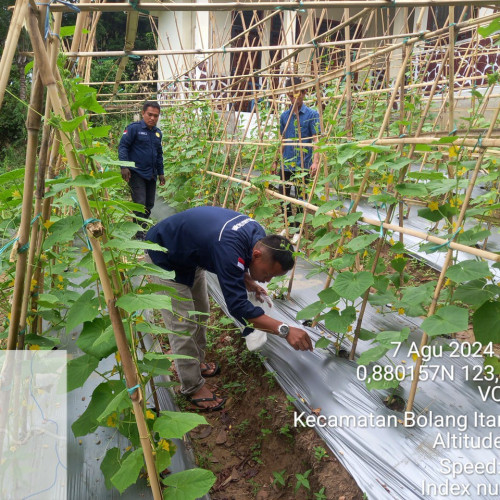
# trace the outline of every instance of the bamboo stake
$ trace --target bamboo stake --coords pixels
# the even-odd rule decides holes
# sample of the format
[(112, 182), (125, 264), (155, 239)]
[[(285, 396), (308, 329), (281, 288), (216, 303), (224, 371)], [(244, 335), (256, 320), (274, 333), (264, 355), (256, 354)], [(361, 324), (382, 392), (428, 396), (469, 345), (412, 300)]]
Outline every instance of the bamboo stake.
[(40, 129), (43, 94), (43, 86), (38, 71), (35, 75), (26, 124), (28, 135), (26, 158), (21, 221), (18, 236), (14, 249), (17, 254), (14, 289), (12, 298), (11, 315), (7, 344), (7, 349), (12, 350), (16, 348), (18, 336), (25, 333), (19, 330), (22, 310), (25, 276), (27, 271), (28, 250), (30, 229), (30, 223), (32, 216), (32, 207), (38, 134)]
[[(115, 338), (120, 355), (124, 373), (128, 388), (136, 388), (139, 378), (131, 354), (120, 315), (118, 310), (100, 245), (98, 238), (102, 234), (103, 228), (101, 223), (94, 223), (94, 225), (86, 224), (92, 240), (92, 250), (113, 327)], [(50, 97), (53, 110), (56, 115), (65, 116), (58, 92), (57, 86), (38, 27), (35, 14), (31, 12), (28, 19), (29, 33), (34, 50), (40, 66), (40, 75)], [(162, 496), (155, 464), (154, 455), (142, 407), (143, 398), (140, 386), (130, 394), (133, 407), (150, 482), (155, 500), (160, 500)], [(73, 178), (80, 174), (80, 169), (70, 141), (66, 135), (61, 132), (60, 137), (67, 156)], [(79, 187), (75, 187), (84, 220), (90, 220), (92, 216), (85, 189)]]
[(26, 16), (28, 4), (28, 0), (16, 0), (16, 2), (6, 38), (4, 44), (4, 48), (0, 62), (0, 110), (3, 102), (5, 91), (9, 78), (13, 59), (24, 20)]

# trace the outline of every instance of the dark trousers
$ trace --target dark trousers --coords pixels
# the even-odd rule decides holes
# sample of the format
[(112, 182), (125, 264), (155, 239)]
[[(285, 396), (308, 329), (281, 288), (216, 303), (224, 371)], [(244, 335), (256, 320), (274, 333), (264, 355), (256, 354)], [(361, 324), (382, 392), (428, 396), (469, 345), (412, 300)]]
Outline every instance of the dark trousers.
[[(144, 206), (144, 212), (134, 211), (135, 215), (142, 218), (149, 218), (154, 205), (156, 189), (156, 179), (151, 179), (147, 180), (142, 177), (132, 170), (131, 171), (131, 176), (129, 181), (129, 185), (131, 192), (132, 201)], [(145, 229), (147, 228), (147, 224), (145, 222), (134, 220), (135, 222), (139, 224)]]
[[(289, 183), (280, 185), (280, 192), (286, 196), (291, 197), (292, 186), (294, 189), (294, 199), (305, 199), (305, 193), (303, 183), (307, 184), (308, 180), (308, 175), (302, 179), (298, 179), (294, 181), (294, 185), (293, 187), (289, 181), (295, 172), (285, 171), (281, 173), (282, 181)], [(292, 204), (283, 200), (282, 206), (286, 206), (286, 210), (287, 218), (293, 215), (292, 212)], [(303, 211), (302, 207), (297, 206), (296, 214), (299, 215), (304, 212)], [(289, 224), (294, 227), (299, 227), (301, 222), (297, 220), (296, 222)]]

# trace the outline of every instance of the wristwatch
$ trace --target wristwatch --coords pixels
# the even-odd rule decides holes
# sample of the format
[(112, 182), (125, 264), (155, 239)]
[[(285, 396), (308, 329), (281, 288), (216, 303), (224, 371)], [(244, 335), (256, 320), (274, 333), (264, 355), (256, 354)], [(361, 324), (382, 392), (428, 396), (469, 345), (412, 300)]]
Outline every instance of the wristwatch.
[(284, 324), (279, 325), (278, 328), (278, 335), (281, 337), (286, 339), (289, 333), (290, 329), (289, 325), (282, 323)]

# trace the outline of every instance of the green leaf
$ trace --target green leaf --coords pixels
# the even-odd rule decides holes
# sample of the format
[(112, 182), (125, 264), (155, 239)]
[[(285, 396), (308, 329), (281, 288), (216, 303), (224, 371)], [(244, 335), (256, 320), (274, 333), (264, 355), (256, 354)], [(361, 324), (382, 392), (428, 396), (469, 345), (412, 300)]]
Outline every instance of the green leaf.
[(331, 216), (324, 214), (316, 214), (312, 220), (312, 226), (315, 228), (326, 225), (327, 224), (333, 220)]
[(67, 365), (67, 388), (68, 392), (82, 386), (97, 367), (100, 360), (88, 354), (84, 354), (84, 355), (69, 361)]
[(402, 298), (402, 302), (408, 304), (412, 303), (417, 304), (429, 305), (431, 303), (437, 281), (431, 281), (424, 284), (415, 287), (409, 286), (401, 288)]
[(26, 169), (22, 168), (20, 169), (16, 169), (9, 171), (6, 172), (0, 175), (0, 183), (2, 183), (2, 185), (7, 182), (14, 180), (23, 178), (25, 174), (25, 170)]
[(397, 202), (397, 198), (390, 194), (386, 193), (380, 193), (382, 194), (371, 195), (369, 196), (368, 201), (370, 202), (385, 203), (388, 205), (393, 204)]
[(369, 349), (361, 354), (357, 361), (358, 364), (363, 365), (367, 365), (372, 362), (374, 362), (378, 360), (388, 352), (389, 348), (384, 346), (380, 345)]
[(393, 342), (403, 342), (407, 340), (410, 334), (410, 330), (407, 326), (400, 331), (384, 331), (377, 334), (375, 340), (382, 346), (386, 347), (390, 349), (394, 348)]
[(102, 138), (107, 138), (112, 127), (108, 125), (102, 126), (93, 126), (87, 130), (80, 131), (80, 137), (82, 142), (89, 141), (93, 139)]
[(32, 71), (34, 64), (34, 60), (32, 60), (27, 63), (24, 68), (24, 72), (25, 76), (28, 75), (29, 72)]
[(456, 240), (457, 242), (468, 246), (472, 246), (483, 240), (491, 235), (490, 231), (485, 229), (481, 229), (480, 225), (476, 226), (477, 229), (471, 229), (467, 230), (462, 233), (458, 234)]
[(337, 233), (332, 231), (333, 232), (328, 232), (320, 238), (317, 240), (313, 242), (313, 248), (318, 249), (326, 247), (333, 244), (341, 238), (341, 235)]
[(345, 271), (337, 276), (332, 288), (343, 298), (353, 301), (364, 293), (374, 282), (373, 275), (367, 271), (362, 271), (357, 273), (353, 273), (349, 271)]
[(131, 452), (123, 461), (119, 469), (111, 478), (112, 483), (119, 491), (121, 493), (130, 486), (136, 483), (141, 470), (144, 465), (143, 454), (142, 447)]
[(272, 217), (274, 214), (274, 208), (271, 206), (260, 206), (255, 209), (255, 218), (256, 220), (260, 220)]
[(477, 32), (484, 38), (486, 38), (500, 31), (500, 19), (496, 18), (487, 26), (482, 27), (478, 27)]
[(60, 304), (59, 300), (56, 296), (46, 293), (41, 293), (43, 294), (39, 294), (37, 302), (39, 306), (49, 308), (55, 308)]
[(162, 354), (152, 353), (146, 353), (143, 359), (140, 363), (141, 371), (145, 371), (151, 376), (170, 374), (171, 364), (172, 364), (169, 358)]
[(373, 306), (383, 306), (391, 304), (394, 304), (397, 299), (393, 290), (388, 290), (374, 294), (369, 294), (368, 302)]
[(445, 274), (446, 276), (457, 283), (460, 283), (489, 276), (491, 273), (487, 263), (475, 260), (466, 260), (448, 268)]
[(42, 348), (52, 349), (56, 345), (60, 344), (60, 339), (53, 337), (42, 336), (34, 334), (25, 335), (25, 344), (36, 345), (40, 346)]
[(108, 450), (103, 460), (102, 460), (100, 468), (103, 474), (105, 480), (105, 484), (107, 489), (112, 489), (113, 485), (111, 481), (111, 477), (119, 470), (121, 463), (121, 453), (119, 448), (114, 447)]
[(144, 263), (140, 265), (134, 266), (127, 272), (127, 276), (131, 277), (136, 276), (142, 276), (147, 275), (160, 277), (167, 280), (171, 280), (175, 277), (175, 273), (172, 271), (168, 271), (159, 267), (153, 264)]
[(394, 270), (399, 273), (402, 273), (408, 261), (408, 259), (403, 257), (400, 257), (393, 259), (389, 262)]
[(379, 238), (379, 234), (371, 234), (359, 236), (355, 238), (345, 245), (345, 248), (353, 252), (357, 252), (367, 247), (373, 242)]
[(45, 239), (43, 247), (46, 250), (50, 249), (55, 245), (60, 245), (69, 241), (73, 241), (74, 235), (82, 226), (82, 220), (80, 215), (74, 215), (65, 217), (55, 222), (49, 229), (49, 236)]
[(97, 89), (92, 88), (86, 85), (80, 84), (75, 86), (75, 90), (74, 101), (71, 107), (74, 111), (81, 107), (82, 108), (89, 111), (93, 111), (94, 113), (101, 114), (105, 112), (104, 108), (99, 104), (96, 97), (97, 93)]
[(331, 287), (326, 289), (325, 289), (318, 293), (318, 296), (322, 302), (329, 306), (332, 306), (337, 303), (340, 297), (339, 296)]
[(395, 188), (398, 192), (404, 196), (417, 197), (426, 197), (428, 193), (427, 192), (427, 188), (423, 184), (403, 183), (395, 186)]
[(93, 321), (99, 313), (99, 298), (93, 298), (95, 292), (92, 290), (86, 290), (80, 298), (73, 303), (68, 312), (66, 323), (66, 332), (68, 333), (78, 326), (86, 321)]
[(464, 331), (468, 329), (468, 312), (466, 309), (455, 306), (444, 306), (433, 315), (425, 319), (422, 323), (421, 328), (425, 332), (430, 336), (444, 335)]
[(159, 433), (160, 437), (167, 439), (177, 438), (181, 439), (185, 434), (199, 425), (207, 424), (206, 419), (201, 415), (193, 413), (189, 413), (169, 411), (162, 411), (159, 417), (154, 421), (153, 430)]
[(366, 379), (365, 384), (368, 390), (382, 390), (395, 389), (400, 385), (400, 381), (393, 376), (393, 372), (386, 371), (388, 367), (384, 366), (382, 372), (381, 380), (374, 381), (371, 375)]
[(444, 218), (446, 216), (439, 210), (432, 210), (428, 208), (423, 208), (418, 210), (418, 215), (421, 217), (433, 222), (436, 222)]
[(330, 340), (325, 337), (320, 337), (317, 342), (316, 340), (315, 347), (316, 348), (325, 348), (329, 346), (332, 342)]
[(324, 214), (328, 212), (334, 211), (343, 206), (343, 202), (336, 200), (331, 200), (329, 201), (324, 203), (320, 206), (316, 212), (316, 214)]
[(336, 218), (337, 219), (332, 219), (332, 227), (337, 228), (341, 228), (352, 225), (358, 221), (363, 215), (362, 212), (353, 212), (355, 213), (348, 214), (344, 216)]
[(211, 471), (197, 468), (179, 472), (168, 476), (162, 480), (163, 484), (170, 487), (164, 490), (164, 500), (191, 500), (199, 498), (208, 493), (210, 489), (216, 481), (216, 477)]
[(117, 348), (112, 329), (106, 330), (110, 325), (109, 318), (102, 318), (98, 317), (92, 321), (85, 322), (82, 330), (76, 342), (77, 346), (84, 352), (100, 360), (107, 357), (118, 349)]
[(94, 160), (103, 165), (114, 165), (126, 167), (130, 167), (135, 168), (135, 162), (130, 161), (116, 160), (100, 155), (94, 155)]
[(324, 319), (326, 328), (333, 332), (340, 333), (347, 333), (349, 326), (355, 321), (356, 317), (356, 311), (354, 307), (348, 305), (344, 310), (340, 311), (333, 309), (331, 310), (321, 317), (321, 319)]
[(70, 25), (72, 26), (64, 26), (60, 28), (60, 37), (63, 38), (68, 36), (72, 36), (74, 34), (76, 26), (74, 25)]
[(374, 281), (373, 286), (377, 291), (382, 292), (386, 291), (388, 287), (389, 283), (389, 279), (387, 276), (381, 275), (376, 275), (378, 276), (374, 276)]
[(472, 322), (473, 320), (473, 329), (476, 340), (480, 342), (484, 345), (488, 344), (489, 342), (500, 343), (500, 302), (488, 301), (478, 308), (473, 315)]
[(415, 147), (415, 151), (432, 151), (432, 147), (426, 144), (416, 144)]
[(132, 404), (128, 391), (124, 390), (116, 395), (109, 403), (103, 411), (97, 418), (98, 422), (102, 425), (106, 425), (106, 422), (102, 423), (108, 416), (115, 412), (119, 414), (127, 408), (132, 408)]
[(92, 397), (88, 406), (84, 413), (73, 423), (71, 427), (76, 438), (77, 437), (85, 435), (95, 431), (99, 425), (97, 419), (98, 417), (117, 393), (118, 393), (126, 389), (123, 382), (119, 380), (110, 380), (97, 386), (92, 395)]
[(359, 338), (360, 340), (367, 341), (373, 340), (376, 336), (376, 334), (375, 333), (370, 331), (363, 328), (360, 329)]
[(75, 118), (71, 120), (67, 121), (61, 121), (61, 128), (63, 132), (65, 132), (69, 133), (74, 131), (87, 117), (86, 115), (81, 115), (83, 116), (78, 116)]
[(107, 249), (112, 248), (119, 250), (130, 250), (145, 249), (157, 251), (166, 253), (168, 250), (160, 245), (155, 243), (145, 241), (135, 240), (124, 240), (120, 238), (114, 238), (102, 246)]
[(486, 287), (487, 282), (483, 278), (478, 280), (473, 280), (458, 286), (453, 295), (453, 299), (456, 301), (460, 301), (471, 306), (478, 306), (489, 300), (494, 298), (496, 295), (496, 290), (492, 290), (488, 287)]
[(296, 316), (296, 320), (310, 319), (314, 318), (324, 310), (326, 306), (322, 301), (317, 301), (311, 304), (310, 304), (303, 309), (298, 312)]
[(140, 311), (146, 309), (163, 309), (172, 310), (171, 297), (166, 295), (154, 294), (140, 294), (130, 293), (120, 297), (117, 301), (117, 306), (130, 313)]
[(487, 356), (489, 357), (485, 357), (484, 364), (485, 368), (487, 366), (493, 366), (493, 370), (494, 374), (499, 375), (500, 375), (500, 361), (497, 357), (493, 356)]
[(449, 144), (454, 142), (459, 138), (456, 136), (444, 136), (446, 137), (442, 137), (438, 140), (433, 142), (433, 144)]

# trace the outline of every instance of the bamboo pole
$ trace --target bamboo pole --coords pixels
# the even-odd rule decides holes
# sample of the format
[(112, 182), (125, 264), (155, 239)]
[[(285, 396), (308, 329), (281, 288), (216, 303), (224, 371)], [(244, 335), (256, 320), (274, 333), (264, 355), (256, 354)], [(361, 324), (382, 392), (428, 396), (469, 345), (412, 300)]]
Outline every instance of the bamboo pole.
[(28, 0), (16, 0), (16, 2), (6, 38), (4, 44), (4, 48), (0, 62), (0, 110), (3, 103), (5, 91), (9, 78), (13, 59), (24, 20), (26, 16), (28, 4)]
[(7, 349), (12, 350), (16, 349), (18, 336), (25, 333), (19, 330), (22, 311), (25, 278), (27, 270), (28, 250), (30, 230), (30, 223), (32, 216), (32, 207), (38, 135), (40, 129), (43, 94), (43, 85), (37, 68), (31, 95), (26, 124), (28, 135), (25, 168), (21, 221), (17, 240), (14, 246), (14, 250), (17, 254), (14, 289), (12, 297), (11, 316), (7, 344)]
[[(272, 10), (278, 8), (290, 8), (290, 1), (281, 0), (274, 2), (237, 2), (201, 4), (197, 3), (161, 3), (141, 2), (141, 8), (150, 11), (160, 12), (165, 11), (240, 11), (251, 10)], [(306, 10), (342, 7), (351, 8), (364, 8), (368, 6), (374, 9), (387, 8), (388, 4), (387, 0), (344, 0), (340, 1), (305, 1), (296, 6)], [(480, 6), (489, 7), (493, 4), (491, 0), (391, 0), (390, 6), (394, 8), (399, 7), (420, 7), (441, 5), (446, 6), (452, 5), (461, 6)], [(129, 3), (93, 3), (79, 6), (82, 12), (96, 11), (109, 12), (129, 12), (135, 8)], [(56, 4), (50, 9), (54, 12), (68, 12), (71, 8), (60, 4)]]
[[(160, 500), (162, 496), (155, 464), (154, 453), (147, 428), (142, 405), (143, 401), (142, 390), (138, 383), (139, 377), (131, 355), (120, 314), (117, 307), (115, 298), (98, 238), (103, 233), (103, 228), (100, 222), (85, 225), (92, 240), (92, 250), (112, 324), (117, 345), (121, 358), (124, 374), (128, 388), (134, 388), (130, 395), (132, 402), (149, 478), (155, 500)], [(35, 13), (31, 11), (28, 20), (29, 34), (40, 68), (40, 77), (46, 87), (55, 114), (64, 117), (64, 112), (58, 92), (57, 84), (52, 71), (47, 53), (37, 25)], [(60, 137), (66, 153), (73, 178), (81, 173), (71, 142), (65, 134), (61, 132)], [(92, 215), (84, 187), (75, 187), (84, 220), (92, 220)]]
[[(30, 309), (36, 309), (38, 293), (42, 293), (41, 283), (38, 282), (40, 273), (37, 272), (37, 268), (41, 268), (41, 262), (38, 262), (36, 267), (34, 262), (35, 256), (41, 254), (42, 242), (42, 238), (39, 239), (40, 227), (43, 220), (42, 207), (45, 190), (45, 178), (47, 170), (49, 155), (50, 132), (51, 130), (50, 121), (50, 99), (46, 98), (43, 126), (35, 193), (35, 206), (34, 210), (35, 218), (31, 229), (30, 244), (25, 282), (21, 315), (20, 320), (20, 332), (26, 330), (29, 304), (30, 297), (32, 300), (32, 304)], [(59, 46), (57, 37), (51, 35), (48, 40), (51, 66), (55, 65)], [(54, 32), (58, 34), (60, 29), (62, 14), (57, 12), (54, 17)], [(23, 349), (25, 335), (19, 335), (18, 340), (18, 349)], [(33, 286), (33, 296), (31, 298), (30, 291), (33, 278)], [(31, 329), (31, 333), (35, 333), (36, 327)], [(38, 280), (34, 278), (38, 274)]]

